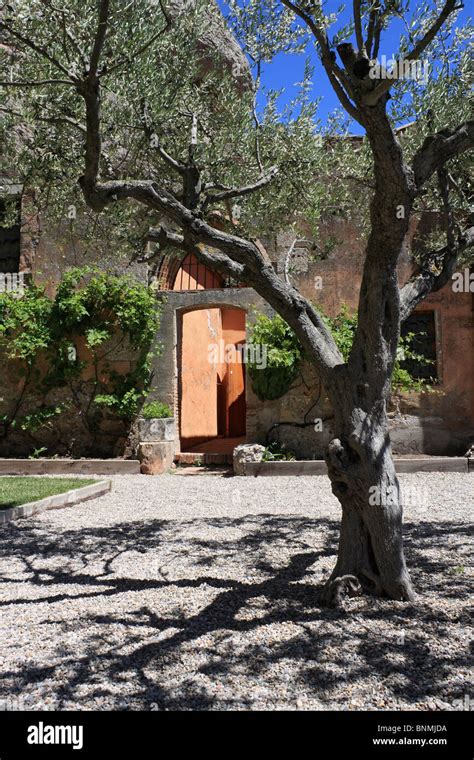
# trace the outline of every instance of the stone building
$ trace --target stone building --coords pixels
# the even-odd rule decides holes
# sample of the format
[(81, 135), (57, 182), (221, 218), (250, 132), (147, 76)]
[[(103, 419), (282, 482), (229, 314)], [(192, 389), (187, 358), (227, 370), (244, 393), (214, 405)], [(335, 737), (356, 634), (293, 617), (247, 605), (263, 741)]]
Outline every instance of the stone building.
[[(162, 308), (161, 324), (157, 337), (164, 350), (155, 360), (153, 397), (167, 403), (174, 411), (177, 432), (173, 447), (175, 456), (182, 461), (226, 461), (235, 445), (244, 441), (268, 444), (275, 441), (293, 451), (298, 458), (322, 458), (325, 444), (331, 435), (331, 409), (313, 368), (305, 365), (289, 391), (276, 401), (260, 401), (253, 391), (242, 357), (248, 330), (257, 313), (271, 314), (271, 309), (252, 289), (227, 282), (189, 256), (182, 258), (167, 255), (162, 257), (152, 284)], [(463, 454), (474, 437), (474, 382), (473, 321), (474, 293), (469, 290), (469, 275), (461, 293), (449, 283), (444, 289), (426, 299), (414, 313), (405, 329), (419, 336), (417, 349), (433, 361), (429, 372), (434, 378), (432, 392), (409, 392), (396, 397), (391, 411), (392, 443), (396, 454)], [(276, 268), (329, 315), (336, 315), (345, 303), (351, 311), (356, 309), (363, 262), (363, 246), (354, 223), (334, 217), (323, 227), (322, 236), (333, 241), (329, 253), (315, 261), (304, 244), (295, 246), (289, 234), (282, 234), (264, 243)], [(65, 244), (61, 231), (42, 230), (40, 220), (23, 214), (22, 189), (5, 181), (2, 192), (18, 197), (19, 223), (0, 233), (0, 272), (5, 279), (20, 272), (52, 293), (64, 270), (91, 261), (90, 257), (82, 253), (79, 239), (75, 245)], [(64, 413), (53, 428), (39, 433), (34, 440), (46, 447), (48, 453), (109, 456), (136, 456), (137, 435), (114, 418), (105, 419), (99, 432), (89, 438), (72, 413)], [(15, 430), (4, 431), (0, 439), (0, 453), (4, 456), (25, 456), (31, 453), (33, 442)], [(3, 363), (0, 393), (3, 414), (16, 400), (21, 381), (11, 364)], [(127, 370), (134, 359), (125, 345), (109, 358), (119, 373)], [(99, 259), (100, 266), (117, 271), (129, 270), (126, 262), (111, 260)], [(408, 276), (412, 266), (408, 248), (400, 269), (401, 282)], [(146, 265), (134, 265), (133, 276), (146, 282)], [(90, 369), (84, 369), (84, 381), (91, 380)], [(31, 397), (32, 409), (38, 400)]]
[[(305, 365), (289, 392), (275, 401), (259, 401), (241, 365), (228, 364), (223, 374), (221, 367), (208, 363), (208, 345), (242, 343), (246, 340), (244, 317), (248, 327), (259, 312), (271, 313), (269, 307), (251, 289), (226, 287), (204, 271), (204, 267), (188, 260), (176, 272), (168, 273), (159, 285), (167, 295), (160, 334), (167, 348), (159, 360), (160, 396), (174, 408), (180, 431), (179, 452), (228, 452), (240, 440), (267, 444), (275, 441), (294, 452), (298, 458), (320, 458), (331, 435), (331, 409), (313, 368)], [(426, 299), (405, 324), (404, 331), (416, 334), (416, 349), (430, 360), (429, 373), (434, 380), (431, 391), (403, 393), (392, 400), (391, 435), (394, 452), (401, 454), (463, 454), (468, 447), (474, 432), (474, 377), (473, 328), (474, 292), (456, 292), (450, 283), (442, 290)], [(307, 249), (292, 250), (292, 281), (303, 294), (318, 304), (331, 316), (338, 314), (345, 303), (351, 312), (356, 310), (361, 279), (364, 252), (355, 225), (335, 218), (325, 226), (325, 234), (336, 242), (326, 259), (313, 261)], [(293, 240), (289, 235), (280, 235), (266, 247), (278, 271), (284, 277)], [(400, 268), (400, 278), (404, 282), (412, 266), (408, 249)], [(246, 418), (233, 426), (233, 409)], [(426, 372), (425, 368), (412, 368), (414, 374)], [(181, 455), (182, 460), (191, 462), (192, 457)]]

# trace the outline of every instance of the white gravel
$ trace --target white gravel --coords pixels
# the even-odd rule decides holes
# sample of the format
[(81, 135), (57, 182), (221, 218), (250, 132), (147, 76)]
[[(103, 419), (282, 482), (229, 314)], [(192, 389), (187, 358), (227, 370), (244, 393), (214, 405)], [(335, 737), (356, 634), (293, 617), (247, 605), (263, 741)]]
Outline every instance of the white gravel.
[(406, 554), (420, 598), (416, 606), (364, 597), (353, 600), (348, 613), (326, 610), (317, 604), (316, 589), (333, 568), (340, 509), (325, 477), (284, 477), (238, 478), (217, 474), (184, 475), (177, 473), (159, 477), (115, 476), (112, 493), (77, 506), (6, 524), (0, 531), (0, 707), (27, 709), (457, 709), (474, 703), (474, 690), (469, 679), (469, 527), (474, 507), (474, 475), (432, 473), (400, 476), (408, 501), (406, 512)]

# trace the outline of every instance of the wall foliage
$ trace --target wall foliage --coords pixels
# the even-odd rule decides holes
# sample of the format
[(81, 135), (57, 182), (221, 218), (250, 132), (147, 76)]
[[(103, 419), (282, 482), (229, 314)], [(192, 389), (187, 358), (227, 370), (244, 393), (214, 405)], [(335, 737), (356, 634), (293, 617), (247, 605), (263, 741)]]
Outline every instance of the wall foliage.
[[(126, 276), (115, 276), (91, 267), (71, 269), (63, 275), (54, 298), (49, 298), (42, 289), (33, 284), (27, 287), (21, 297), (14, 293), (0, 293), (0, 351), (6, 363), (5, 372), (18, 381), (18, 396), (3, 409), (0, 419), (5, 434), (14, 429), (30, 434), (55, 425), (59, 416), (70, 410), (89, 433), (97, 433), (104, 415), (129, 423), (138, 412), (151, 382), (151, 349), (159, 322), (159, 308), (153, 293), (145, 286)], [(128, 372), (114, 370), (114, 359), (121, 350), (129, 357)], [(33, 397), (36, 401), (35, 409), (30, 408)], [(55, 403), (54, 397), (62, 400)]]
[[(262, 368), (262, 364), (249, 363), (249, 371), (254, 392), (261, 401), (279, 399), (288, 392), (299, 373), (304, 357), (304, 350), (293, 331), (279, 315), (272, 317), (258, 315), (249, 337), (249, 343), (261, 346), (259, 355), (266, 351), (266, 366)], [(416, 391), (429, 390), (430, 386), (424, 381), (413, 378), (403, 365), (407, 359), (422, 364), (430, 363), (425, 357), (415, 352), (412, 347), (413, 333), (400, 339), (398, 351), (392, 379), (392, 394), (413, 390)], [(323, 319), (330, 329), (337, 345), (345, 361), (348, 359), (357, 325), (357, 314), (351, 314), (345, 304), (335, 318), (322, 314)]]

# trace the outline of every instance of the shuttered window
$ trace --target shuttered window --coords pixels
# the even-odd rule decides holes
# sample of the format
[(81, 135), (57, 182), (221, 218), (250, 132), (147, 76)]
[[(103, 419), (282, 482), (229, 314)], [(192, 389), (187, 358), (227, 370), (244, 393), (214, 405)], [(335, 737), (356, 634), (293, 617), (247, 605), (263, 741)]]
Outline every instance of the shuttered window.
[[(20, 200), (15, 200), (14, 205), (15, 215), (18, 221), (13, 226), (5, 227), (3, 225), (7, 218), (7, 206), (5, 200), (0, 198), (0, 273), (15, 273), (19, 271), (20, 257)], [(11, 202), (8, 203), (9, 210), (8, 219), (10, 216)]]
[(414, 352), (426, 358), (430, 363), (420, 363), (412, 359), (408, 359), (401, 363), (401, 366), (408, 371), (416, 379), (424, 380), (434, 382), (438, 379), (437, 355), (436, 346), (436, 324), (434, 311), (414, 312), (402, 325), (401, 333), (404, 337), (411, 333), (413, 337), (411, 345)]

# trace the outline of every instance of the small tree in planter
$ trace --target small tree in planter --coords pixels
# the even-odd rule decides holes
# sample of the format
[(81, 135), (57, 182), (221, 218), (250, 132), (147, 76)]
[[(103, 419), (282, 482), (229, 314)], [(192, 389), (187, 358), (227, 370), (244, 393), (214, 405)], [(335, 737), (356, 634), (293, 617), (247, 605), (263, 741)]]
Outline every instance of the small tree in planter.
[(141, 416), (138, 420), (138, 429), (140, 442), (138, 448), (138, 456), (141, 461), (141, 473), (154, 475), (163, 473), (172, 465), (175, 452), (175, 423), (172, 411), (168, 405), (159, 401), (153, 401), (144, 405), (141, 411)]
[(172, 411), (168, 405), (159, 401), (154, 401), (148, 403), (143, 406), (138, 422), (138, 428), (140, 441), (149, 441), (153, 442), (162, 441), (175, 441), (175, 423)]

